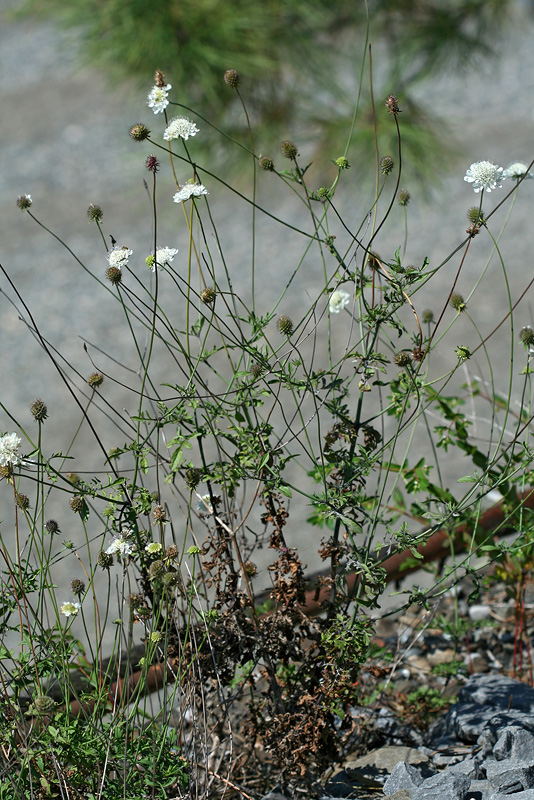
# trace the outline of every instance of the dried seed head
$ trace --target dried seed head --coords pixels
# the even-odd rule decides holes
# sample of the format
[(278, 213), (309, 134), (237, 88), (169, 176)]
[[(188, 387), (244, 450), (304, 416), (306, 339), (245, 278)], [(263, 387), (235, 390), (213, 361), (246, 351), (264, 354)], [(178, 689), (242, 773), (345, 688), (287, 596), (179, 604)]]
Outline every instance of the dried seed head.
[(293, 321), (287, 316), (281, 315), (278, 321), (278, 327), (280, 332), (284, 335), (288, 337), (292, 334), (293, 330)]
[(410, 200), (410, 196), (409, 192), (405, 189), (401, 189), (398, 196), (398, 202), (400, 206), (406, 207), (408, 204)]
[(425, 351), (420, 347), (416, 347), (412, 352), (412, 356), (414, 360), (418, 362), (422, 362), (423, 361), (425, 356)]
[(159, 170), (160, 163), (155, 155), (149, 155), (146, 159), (145, 164), (146, 168), (154, 174)]
[(16, 502), (17, 506), (26, 511), (30, 506), (30, 501), (27, 495), (19, 493), (17, 493), (16, 498)]
[(404, 367), (408, 366), (412, 362), (412, 357), (410, 353), (402, 351), (394, 355), (394, 362), (397, 366)]
[(141, 141), (145, 140), (149, 137), (151, 132), (148, 127), (140, 123), (132, 125), (129, 131), (129, 134), (132, 139), (136, 141)]
[(162, 88), (166, 86), (166, 82), (164, 73), (159, 69), (158, 68), (155, 72), (154, 77), (154, 81), (155, 85), (159, 88)]
[(81, 580), (76, 578), (71, 581), (71, 589), (74, 595), (78, 597), (82, 595), (85, 590), (85, 583)]
[(48, 416), (47, 412), (47, 408), (46, 404), (39, 398), (34, 401), (30, 407), (30, 411), (36, 421), (43, 422)]
[(257, 567), (255, 563), (251, 561), (246, 561), (243, 566), (244, 566), (244, 571), (247, 577), (251, 578), (252, 577), (257, 574)]
[(66, 473), (66, 479), (74, 486), (78, 486), (81, 482), (81, 480), (78, 474), (74, 472), (69, 472), (71, 473)]
[(186, 470), (185, 477), (185, 482), (188, 487), (192, 490), (196, 488), (200, 481), (202, 476), (201, 470), (197, 468), (190, 468)]
[(33, 700), (33, 707), (36, 714), (41, 715), (50, 715), (54, 711), (56, 704), (54, 700), (48, 696), (45, 695), (37, 697)]
[(294, 160), (297, 156), (298, 152), (297, 148), (294, 143), (289, 140), (285, 140), (281, 142), (280, 148), (282, 153), (286, 158)]
[(167, 588), (171, 588), (175, 586), (178, 582), (178, 573), (175, 571), (169, 571), (163, 575), (162, 580), (163, 586)]
[(520, 341), (528, 348), (534, 346), (534, 330), (530, 326), (526, 326), (521, 329), (519, 336)]
[(128, 595), (126, 599), (126, 603), (130, 608), (135, 609), (141, 606), (143, 602), (143, 599), (141, 595), (136, 593), (131, 593), (133, 594)]
[(380, 168), (381, 174), (388, 176), (392, 171), (394, 167), (394, 159), (390, 156), (384, 156), (380, 162)]
[(464, 312), (467, 306), (462, 295), (458, 293), (453, 293), (450, 298), (449, 304), (459, 313)]
[(114, 285), (118, 285), (122, 280), (122, 271), (119, 267), (111, 266), (106, 271), (106, 278)]
[(105, 552), (106, 551), (101, 551), (97, 557), (97, 562), (102, 569), (109, 569), (114, 563), (112, 555)]
[(164, 522), (166, 521), (166, 512), (164, 507), (160, 505), (156, 505), (153, 510), (152, 513), (155, 523)]
[(165, 574), (166, 570), (165, 565), (163, 561), (158, 559), (158, 560), (153, 561), (151, 565), (150, 564), (149, 575), (150, 579), (153, 580), (161, 577)]
[(396, 115), (397, 114), (402, 112), (399, 108), (397, 99), (394, 95), (390, 94), (387, 98), (385, 104), (388, 109), (389, 113)]
[(29, 210), (32, 204), (32, 200), (31, 195), (23, 194), (25, 195), (21, 195), (17, 198), (16, 205), (22, 210)]
[(89, 222), (93, 222), (93, 221), (98, 223), (102, 220), (103, 216), (103, 212), (101, 207), (92, 203), (91, 202), (87, 210), (87, 215), (89, 219)]
[(258, 161), (260, 168), (266, 171), (274, 171), (274, 164), (273, 160), (269, 157), (260, 155)]
[(255, 362), (251, 365), (250, 369), (250, 373), (253, 379), (256, 379), (260, 377), (263, 371), (261, 365)]
[(84, 502), (82, 498), (78, 496), (75, 496), (69, 499), (69, 505), (71, 509), (74, 513), (81, 513), (84, 506)]
[(212, 287), (207, 287), (200, 293), (200, 298), (203, 303), (207, 305), (212, 305), (216, 298), (216, 292)]
[(175, 545), (171, 545), (166, 549), (165, 556), (167, 559), (172, 560), (178, 557), (180, 553), (180, 552), (179, 548)]
[(57, 534), (61, 532), (58, 524), (56, 520), (50, 519), (45, 524), (46, 531), (51, 535), (53, 535)]
[(428, 324), (432, 323), (434, 320), (434, 313), (431, 309), (427, 309), (422, 312), (422, 319), (423, 323)]
[(240, 80), (240, 76), (235, 69), (227, 69), (224, 74), (224, 82), (230, 87), (235, 89), (239, 86)]
[(87, 381), (88, 385), (92, 388), (95, 389), (100, 386), (103, 382), (104, 378), (102, 374), (97, 372), (93, 372), (89, 377)]

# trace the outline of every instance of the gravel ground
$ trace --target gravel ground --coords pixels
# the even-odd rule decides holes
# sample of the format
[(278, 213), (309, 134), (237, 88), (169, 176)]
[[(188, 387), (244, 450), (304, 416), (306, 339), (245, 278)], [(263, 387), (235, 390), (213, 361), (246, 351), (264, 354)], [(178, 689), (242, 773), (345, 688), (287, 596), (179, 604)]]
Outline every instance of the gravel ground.
[[(99, 72), (79, 65), (80, 41), (74, 33), (66, 33), (47, 22), (6, 20), (0, 27), (0, 67), (2, 170), (0, 175), (1, 259), (46, 338), (86, 375), (94, 370), (81, 342), (84, 338), (121, 358), (127, 358), (125, 335), (113, 301), (95, 290), (94, 280), (80, 269), (63, 247), (14, 206), (18, 194), (31, 193), (37, 217), (64, 239), (91, 271), (100, 276), (106, 266), (104, 247), (84, 214), (90, 201), (105, 207), (106, 231), (141, 254), (151, 251), (148, 201), (142, 183), (145, 176), (144, 157), (126, 135), (130, 124), (140, 120), (152, 123), (143, 95), (126, 86), (110, 87)], [(410, 203), (408, 262), (420, 264), (425, 256), (436, 266), (465, 235), (465, 210), (478, 199), (463, 180), (466, 167), (473, 161), (487, 159), (503, 165), (533, 158), (534, 128), (534, 75), (533, 20), (523, 12), (502, 38), (500, 61), (486, 62), (463, 78), (445, 75), (420, 89), (420, 99), (433, 102), (465, 150), (440, 192), (427, 204), (414, 192)], [(39, 395), (47, 401), (51, 413), (45, 432), (56, 449), (66, 446), (80, 416), (9, 299), (15, 296), (2, 277), (0, 303), (2, 402), (7, 409), (17, 409), (21, 424), (30, 426), (29, 404)], [(269, 222), (258, 221), (258, 311), (267, 310), (303, 247), (301, 240), (282, 236)], [(534, 182), (525, 183), (508, 227), (502, 253), (509, 270), (511, 296), (515, 301), (530, 279), (534, 231), (530, 219)], [(251, 219), (220, 191), (210, 186), (211, 199), (227, 260), (246, 293), (248, 286), (248, 256), (243, 251)], [(502, 270), (495, 258), (473, 302), (481, 333), (488, 333), (505, 311)], [(172, 203), (160, 208), (160, 241), (186, 249), (186, 230)], [(295, 283), (291, 301), (297, 309), (322, 286), (322, 266), (308, 258), (305, 276)], [(445, 298), (459, 260), (452, 260), (421, 295), (418, 308), (433, 307)], [(491, 341), (490, 356), (499, 383), (505, 390), (509, 367), (509, 336), (504, 327)], [(458, 288), (467, 295), (480, 274), (489, 250), (487, 241), (476, 240)], [(261, 200), (280, 216), (300, 225), (307, 224), (288, 198), (261, 187)], [(397, 211), (375, 245), (387, 259), (403, 240), (403, 218)], [(357, 220), (366, 209), (358, 207), (357, 170), (350, 171), (340, 210)], [(313, 568), (315, 546), (307, 531), (293, 527), (290, 542), (299, 548)], [(472, 341), (472, 328), (456, 326), (449, 353), (440, 365), (446, 368), (455, 362), (454, 346)], [(521, 303), (520, 325), (532, 323), (531, 291)], [(2, 411), (0, 429), (12, 429), (12, 423)], [(471, 375), (485, 369), (475, 359), (469, 366)], [(81, 447), (94, 448), (90, 436), (82, 436)], [(161, 188), (171, 194), (171, 184), (162, 176)], [(497, 191), (488, 201), (489, 209), (501, 198)], [(3, 1), (4, 16), (14, 4)], [(447, 464), (452, 477), (458, 466)], [(99, 454), (95, 454), (95, 467), (102, 463)], [(506, 215), (500, 212), (495, 230)], [(113, 402), (128, 403), (120, 395)]]

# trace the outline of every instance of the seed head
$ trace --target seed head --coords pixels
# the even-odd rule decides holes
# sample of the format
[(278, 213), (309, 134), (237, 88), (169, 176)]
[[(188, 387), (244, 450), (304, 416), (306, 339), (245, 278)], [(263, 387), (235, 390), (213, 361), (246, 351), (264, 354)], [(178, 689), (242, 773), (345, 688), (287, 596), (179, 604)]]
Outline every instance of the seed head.
[(179, 548), (175, 545), (170, 545), (166, 550), (165, 557), (170, 560), (172, 560), (178, 557), (180, 552)]
[(462, 295), (458, 293), (453, 293), (450, 298), (449, 304), (459, 313), (466, 311), (467, 306)]
[(394, 159), (390, 156), (384, 156), (380, 162), (380, 168), (381, 174), (388, 176), (392, 171), (394, 167)]
[(97, 557), (97, 562), (102, 569), (110, 569), (114, 562), (112, 555), (105, 552), (106, 551), (101, 551)]
[(49, 696), (44, 695), (37, 697), (33, 700), (33, 707), (36, 714), (40, 715), (50, 715), (53, 711), (56, 705), (55, 701)]
[(150, 135), (151, 131), (143, 124), (139, 123), (131, 126), (129, 134), (132, 139), (136, 141), (142, 141), (147, 139)]
[(224, 74), (224, 82), (231, 88), (235, 89), (239, 86), (240, 80), (240, 76), (235, 69), (227, 69)]
[(73, 496), (69, 501), (69, 505), (71, 509), (74, 513), (79, 513), (83, 510), (84, 504), (83, 498), (78, 496)]
[(348, 169), (350, 168), (350, 164), (348, 160), (345, 156), (341, 156), (335, 160), (335, 164), (341, 169)]
[(197, 468), (190, 468), (186, 470), (185, 477), (185, 482), (188, 487), (192, 490), (196, 488), (200, 481), (202, 476), (201, 470)]
[(35, 420), (39, 422), (44, 422), (48, 415), (47, 412), (47, 407), (45, 403), (40, 399), (36, 399), (30, 407), (30, 411)]
[(71, 589), (74, 595), (78, 597), (82, 595), (85, 590), (85, 583), (81, 580), (76, 578), (71, 581)]
[(257, 572), (257, 567), (255, 563), (251, 561), (246, 561), (243, 566), (244, 566), (244, 571), (247, 577), (253, 577)]
[(51, 535), (53, 535), (57, 534), (61, 532), (58, 524), (56, 520), (50, 519), (45, 524), (45, 528), (47, 532)]
[(171, 588), (178, 583), (178, 573), (175, 571), (169, 571), (163, 575), (162, 580), (163, 586), (167, 588)]
[(166, 512), (164, 507), (160, 505), (156, 505), (152, 512), (153, 517), (156, 523), (162, 522), (166, 522)]
[(154, 580), (161, 577), (165, 574), (166, 570), (164, 562), (161, 560), (154, 560), (150, 566), (149, 573), (150, 580)]
[(103, 212), (101, 207), (92, 203), (91, 202), (87, 210), (87, 215), (89, 219), (89, 222), (93, 222), (93, 221), (98, 223), (102, 220), (103, 216)]
[(27, 510), (30, 506), (30, 501), (27, 495), (19, 493), (17, 493), (16, 498), (16, 502), (17, 506), (23, 510)]
[(412, 360), (411, 354), (404, 351), (402, 351), (394, 355), (394, 362), (397, 366), (404, 367), (408, 366)]
[(523, 343), (526, 348), (532, 347), (534, 344), (534, 330), (530, 326), (526, 326), (521, 329), (519, 336), (520, 341)]
[(113, 285), (117, 285), (121, 283), (122, 279), (122, 271), (119, 267), (111, 266), (106, 271), (106, 277)]
[(370, 426), (364, 426), (364, 446), (367, 450), (371, 451), (376, 449), (382, 438), (380, 434), (377, 430)]
[(484, 214), (482, 210), (478, 207), (475, 206), (468, 209), (467, 214), (468, 220), (472, 223), (476, 225), (481, 225), (484, 221)]
[(261, 365), (255, 362), (251, 365), (250, 369), (250, 373), (253, 379), (256, 379), (260, 377), (263, 371)]
[(146, 168), (154, 174), (159, 170), (160, 163), (155, 155), (149, 155), (146, 159), (145, 164)]
[(93, 372), (89, 377), (87, 381), (88, 385), (92, 388), (95, 389), (100, 386), (103, 382), (104, 378), (102, 374), (97, 372)]
[(22, 210), (29, 210), (32, 204), (32, 200), (31, 195), (27, 194), (23, 194), (25, 195), (21, 195), (17, 198), (16, 205)]
[(294, 160), (298, 154), (297, 148), (294, 143), (289, 140), (285, 140), (281, 142), (280, 148), (282, 153), (286, 158)]
[(258, 161), (260, 168), (266, 171), (274, 171), (274, 164), (273, 160), (269, 157), (260, 155)]
[(422, 319), (423, 323), (428, 324), (432, 323), (434, 320), (434, 313), (431, 309), (427, 309), (422, 312)]
[(207, 287), (201, 292), (200, 297), (201, 301), (205, 304), (209, 306), (213, 304), (216, 298), (216, 292), (212, 287)]
[(414, 360), (418, 362), (422, 362), (423, 361), (425, 356), (425, 351), (420, 347), (416, 347), (412, 352), (412, 356)]
[(66, 474), (66, 479), (74, 486), (78, 486), (81, 482), (81, 480), (78, 474), (74, 472), (70, 472)]
[(288, 337), (292, 334), (293, 330), (293, 322), (288, 316), (282, 315), (278, 321), (278, 326), (280, 333)]
[(406, 207), (408, 204), (410, 200), (410, 196), (409, 192), (405, 189), (401, 189), (398, 196), (398, 202), (400, 206)]
[(395, 115), (401, 112), (398, 105), (398, 100), (394, 95), (390, 94), (387, 98), (385, 104), (388, 109), (389, 113)]

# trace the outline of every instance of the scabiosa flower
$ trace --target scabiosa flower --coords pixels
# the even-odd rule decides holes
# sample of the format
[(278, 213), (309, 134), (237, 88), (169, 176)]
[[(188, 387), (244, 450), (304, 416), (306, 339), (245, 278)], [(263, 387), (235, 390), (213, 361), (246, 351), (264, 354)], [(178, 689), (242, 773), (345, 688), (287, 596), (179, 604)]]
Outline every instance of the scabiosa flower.
[(158, 553), (161, 552), (162, 548), (162, 544), (157, 542), (150, 542), (150, 543), (146, 545), (145, 550), (149, 555), (153, 555)]
[(350, 167), (350, 163), (349, 163), (347, 158), (343, 156), (341, 156), (335, 160), (335, 164), (341, 169), (349, 169)]
[(475, 193), (485, 190), (489, 192), (493, 189), (500, 188), (505, 177), (503, 174), (503, 168), (496, 165), (488, 161), (482, 161), (471, 164), (464, 177), (465, 181), (472, 184)]
[(27, 194), (23, 194), (25, 195), (21, 195), (17, 198), (16, 205), (22, 210), (28, 210), (31, 206), (33, 201), (32, 200), (31, 195)]
[(169, 105), (168, 96), (168, 91), (173, 87), (169, 84), (159, 86), (154, 86), (149, 93), (147, 99), (147, 103), (148, 107), (153, 109), (154, 115), (164, 111), (164, 109)]
[(115, 245), (108, 253), (107, 257), (109, 266), (121, 269), (128, 264), (129, 257), (133, 254), (133, 251), (125, 246), (120, 247)]
[(405, 189), (401, 189), (398, 196), (398, 201), (399, 205), (406, 207), (409, 202), (410, 198), (410, 196), (409, 192)]
[(91, 202), (87, 210), (87, 215), (89, 219), (89, 223), (94, 222), (98, 223), (102, 220), (103, 216), (103, 212), (101, 207), (92, 203)]
[(204, 186), (194, 181), (190, 181), (185, 184), (182, 187), (173, 197), (173, 201), (177, 203), (186, 201), (193, 197), (198, 197), (209, 194)]
[(78, 602), (74, 602), (66, 601), (61, 605), (60, 610), (63, 615), (67, 617), (75, 616), (81, 608), (81, 604)]
[(330, 313), (340, 313), (350, 302), (351, 298), (350, 294), (343, 290), (336, 290), (331, 294), (329, 302), (329, 309)]
[(20, 464), (22, 460), (18, 453), (22, 440), (14, 433), (10, 434), (6, 434), (0, 438), (0, 466), (16, 465)]
[(534, 331), (530, 326), (526, 326), (521, 329), (519, 336), (520, 341), (523, 343), (526, 348), (531, 348), (534, 344)]
[(388, 176), (392, 171), (394, 167), (394, 159), (390, 156), (384, 156), (380, 162), (380, 168), (381, 174)]
[(464, 312), (467, 306), (462, 295), (458, 293), (453, 293), (450, 298), (449, 302), (452, 307), (459, 313)]
[(154, 272), (158, 266), (158, 268), (170, 267), (171, 263), (176, 255), (179, 251), (176, 249), (166, 247), (156, 250), (156, 253), (149, 256), (145, 259), (147, 266)]
[(130, 127), (129, 134), (132, 139), (136, 141), (142, 141), (148, 138), (151, 132), (148, 127), (141, 123), (137, 123)]
[(502, 178), (512, 178), (518, 180), (525, 176), (526, 180), (534, 177), (534, 174), (528, 171), (528, 166), (522, 162), (515, 162), (506, 169), (503, 172)]
[(196, 135), (199, 131), (195, 123), (185, 117), (176, 117), (171, 120), (163, 135), (163, 138), (168, 141), (180, 138), (185, 140)]
[(234, 69), (229, 69), (225, 71), (223, 78), (226, 84), (230, 87), (235, 89), (238, 87), (240, 80), (240, 76), (238, 72)]
[(121, 532), (121, 536), (115, 537), (105, 552), (108, 555), (112, 555), (117, 554), (124, 557), (131, 555), (134, 550), (134, 544), (126, 539)]
[(87, 384), (94, 389), (98, 387), (103, 383), (104, 379), (103, 375), (97, 372), (93, 372), (87, 380)]
[(56, 520), (50, 519), (45, 524), (46, 531), (50, 534), (53, 535), (57, 534), (61, 532), (58, 524)]

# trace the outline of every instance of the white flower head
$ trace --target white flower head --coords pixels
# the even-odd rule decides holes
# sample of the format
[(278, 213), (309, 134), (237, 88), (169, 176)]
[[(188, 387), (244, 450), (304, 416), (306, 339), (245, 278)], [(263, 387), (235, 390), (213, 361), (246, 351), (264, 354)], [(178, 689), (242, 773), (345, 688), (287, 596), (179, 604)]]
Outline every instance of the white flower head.
[(15, 433), (10, 434), (6, 434), (0, 438), (0, 466), (8, 466), (10, 463), (15, 466), (21, 463), (22, 460), (18, 452), (22, 441)]
[(150, 542), (150, 543), (146, 545), (145, 550), (147, 553), (152, 555), (161, 552), (161, 551), (163, 547), (161, 543), (155, 542)]
[(195, 136), (199, 131), (195, 123), (184, 117), (175, 117), (169, 124), (164, 133), (163, 138), (168, 141), (180, 138), (186, 140), (190, 137)]
[(329, 309), (330, 313), (339, 313), (350, 303), (351, 299), (351, 295), (343, 290), (336, 290), (331, 294), (329, 302)]
[(76, 615), (81, 608), (81, 603), (77, 602), (66, 601), (61, 605), (60, 610), (62, 614), (68, 617)]
[(108, 262), (110, 267), (115, 267), (121, 269), (128, 264), (129, 257), (133, 254), (133, 251), (125, 246), (122, 247), (116, 246), (107, 254)]
[(505, 177), (503, 168), (496, 165), (488, 161), (481, 161), (471, 164), (466, 173), (464, 180), (472, 184), (475, 193), (485, 190), (490, 193), (492, 189), (500, 188)]
[(107, 548), (106, 553), (111, 555), (116, 554), (125, 557), (130, 555), (134, 550), (134, 544), (128, 541), (124, 535), (125, 531), (121, 531), (121, 535), (119, 537), (115, 537), (109, 547)]
[(175, 256), (179, 251), (176, 249), (166, 247), (156, 250), (156, 255), (152, 254), (146, 258), (146, 265), (154, 272), (158, 266), (158, 268), (169, 267)]
[(173, 87), (169, 84), (161, 87), (157, 86), (153, 86), (153, 87), (148, 95), (147, 102), (148, 107), (153, 109), (155, 115), (156, 114), (162, 112), (169, 105), (168, 96), (168, 91)]
[(173, 196), (173, 201), (177, 203), (186, 201), (192, 197), (199, 197), (203, 195), (207, 195), (208, 193), (206, 189), (203, 185), (193, 181), (189, 181), (188, 183), (184, 184), (180, 190)]
[(528, 171), (528, 166), (522, 162), (513, 162), (503, 173), (503, 178), (512, 178), (518, 180), (525, 176), (526, 180), (534, 177), (534, 174)]

